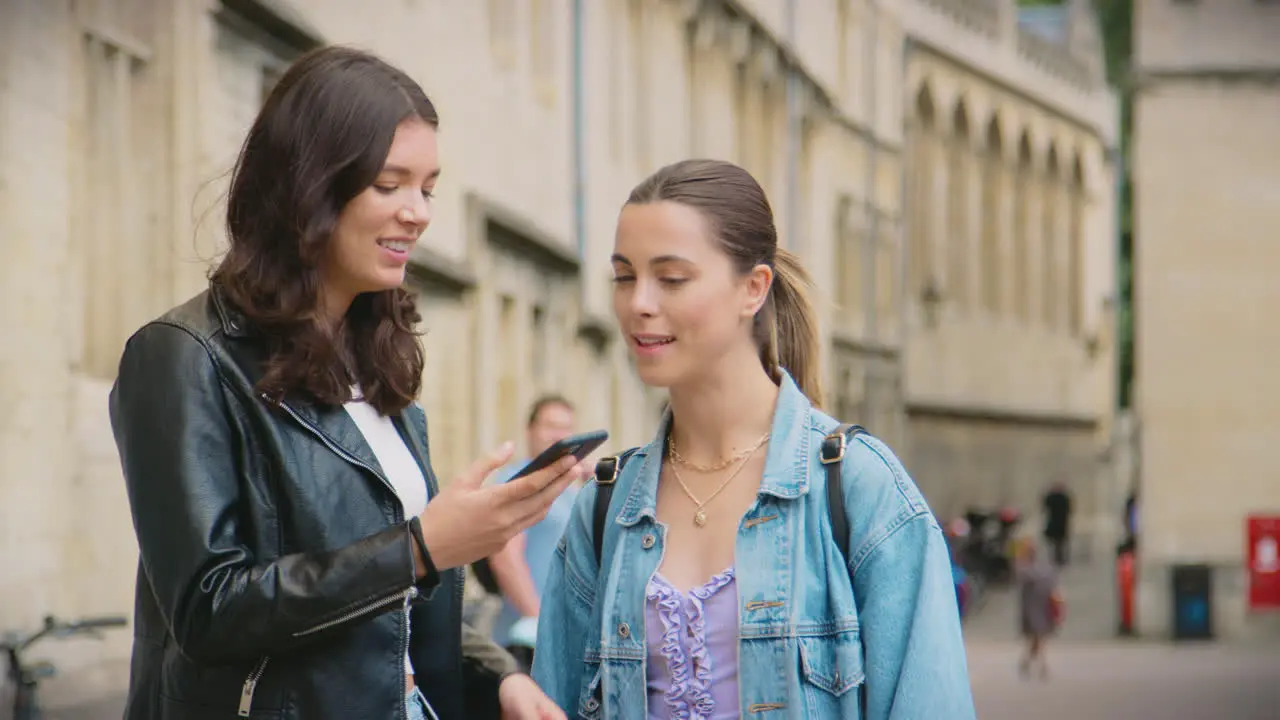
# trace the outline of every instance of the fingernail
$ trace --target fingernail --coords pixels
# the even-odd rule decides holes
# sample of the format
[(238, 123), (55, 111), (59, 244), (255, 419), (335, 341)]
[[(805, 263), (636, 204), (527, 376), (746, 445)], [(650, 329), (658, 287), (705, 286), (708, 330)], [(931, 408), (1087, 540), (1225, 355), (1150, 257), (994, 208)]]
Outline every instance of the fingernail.
[(513, 449), (514, 443), (511, 441), (507, 441), (498, 447), (498, 454), (504, 454), (508, 452)]

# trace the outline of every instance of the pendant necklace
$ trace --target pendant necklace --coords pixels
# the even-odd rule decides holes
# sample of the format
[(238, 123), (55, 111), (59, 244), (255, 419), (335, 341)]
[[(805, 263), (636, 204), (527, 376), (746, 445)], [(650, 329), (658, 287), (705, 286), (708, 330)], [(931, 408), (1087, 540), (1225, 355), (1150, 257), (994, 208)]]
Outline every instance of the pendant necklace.
[(755, 446), (746, 452), (738, 466), (717, 488), (705, 501), (699, 501), (686, 484), (681, 476), (677, 467), (678, 463), (672, 453), (673, 442), (669, 442), (668, 456), (672, 459), (670, 466), (673, 475), (684, 492), (695, 505), (696, 510), (693, 516), (693, 523), (700, 528), (706, 525), (707, 519), (705, 508), (715, 497), (719, 495), (740, 472), (759, 449), (769, 439), (770, 435), (766, 434), (757, 442)]

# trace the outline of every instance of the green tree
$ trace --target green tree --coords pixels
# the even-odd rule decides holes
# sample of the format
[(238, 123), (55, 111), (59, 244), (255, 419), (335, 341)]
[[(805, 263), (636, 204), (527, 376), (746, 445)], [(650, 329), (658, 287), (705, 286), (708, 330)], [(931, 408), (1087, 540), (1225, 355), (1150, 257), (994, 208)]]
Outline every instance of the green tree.
[(1133, 0), (1093, 0), (1100, 21), (1108, 81), (1118, 91), (1120, 103), (1120, 174), (1120, 243), (1118, 263), (1117, 333), (1119, 360), (1118, 403), (1121, 408), (1131, 407), (1134, 371), (1133, 308), (1133, 254), (1132, 185), (1130, 181), (1133, 95), (1135, 86), (1131, 71), (1133, 27)]

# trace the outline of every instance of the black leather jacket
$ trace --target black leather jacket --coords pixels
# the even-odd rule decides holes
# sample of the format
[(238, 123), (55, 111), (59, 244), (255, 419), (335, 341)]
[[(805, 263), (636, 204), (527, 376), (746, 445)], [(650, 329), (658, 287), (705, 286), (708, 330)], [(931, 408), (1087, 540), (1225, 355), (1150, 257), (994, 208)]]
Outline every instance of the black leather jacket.
[[(404, 717), (404, 654), (408, 649), (420, 687), (442, 720), (497, 716), (497, 685), (514, 667), (511, 657), (461, 622), (463, 577), (458, 569), (440, 572), (438, 584), (415, 583), (411, 536), (399, 501), (359, 431), (343, 410), (293, 402), (276, 411), (254, 392), (263, 346), (215, 289), (198, 296), (142, 328), (128, 341), (110, 399), (111, 421), (119, 449), (140, 550), (135, 609), (135, 634), (126, 720), (222, 720), (234, 718), (379, 720)], [(395, 420), (427, 477), (432, 496), (438, 489), (429, 461), (425, 415), (416, 404)], [(411, 634), (406, 626), (405, 607), (411, 608)]]

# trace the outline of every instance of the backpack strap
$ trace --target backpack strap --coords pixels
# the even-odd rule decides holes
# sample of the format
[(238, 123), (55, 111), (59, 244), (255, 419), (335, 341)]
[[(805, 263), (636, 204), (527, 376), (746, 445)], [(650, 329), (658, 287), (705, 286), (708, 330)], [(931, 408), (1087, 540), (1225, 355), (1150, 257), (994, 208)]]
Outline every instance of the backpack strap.
[(825, 437), (821, 446), (821, 461), (826, 469), (826, 486), (828, 498), (828, 507), (833, 535), (838, 548), (847, 566), (849, 549), (849, 528), (844, 501), (842, 475), (842, 464), (848, 444), (859, 434), (867, 432), (863, 427), (853, 424), (843, 424)]
[[(841, 424), (837, 429), (825, 437), (821, 446), (821, 461), (826, 469), (826, 481), (830, 521), (834, 538), (847, 569), (849, 550), (849, 527), (844, 501), (842, 471), (843, 461), (849, 443), (859, 435), (867, 432), (863, 427), (853, 424)], [(866, 717), (866, 688), (864, 682), (858, 689), (862, 717)], [(851, 584), (853, 580), (852, 571), (849, 571)]]
[(611, 500), (617, 477), (625, 463), (639, 448), (632, 448), (618, 455), (603, 458), (596, 463), (595, 478), (597, 489), (593, 510), (593, 545), (598, 568), (602, 559), (604, 534)]

